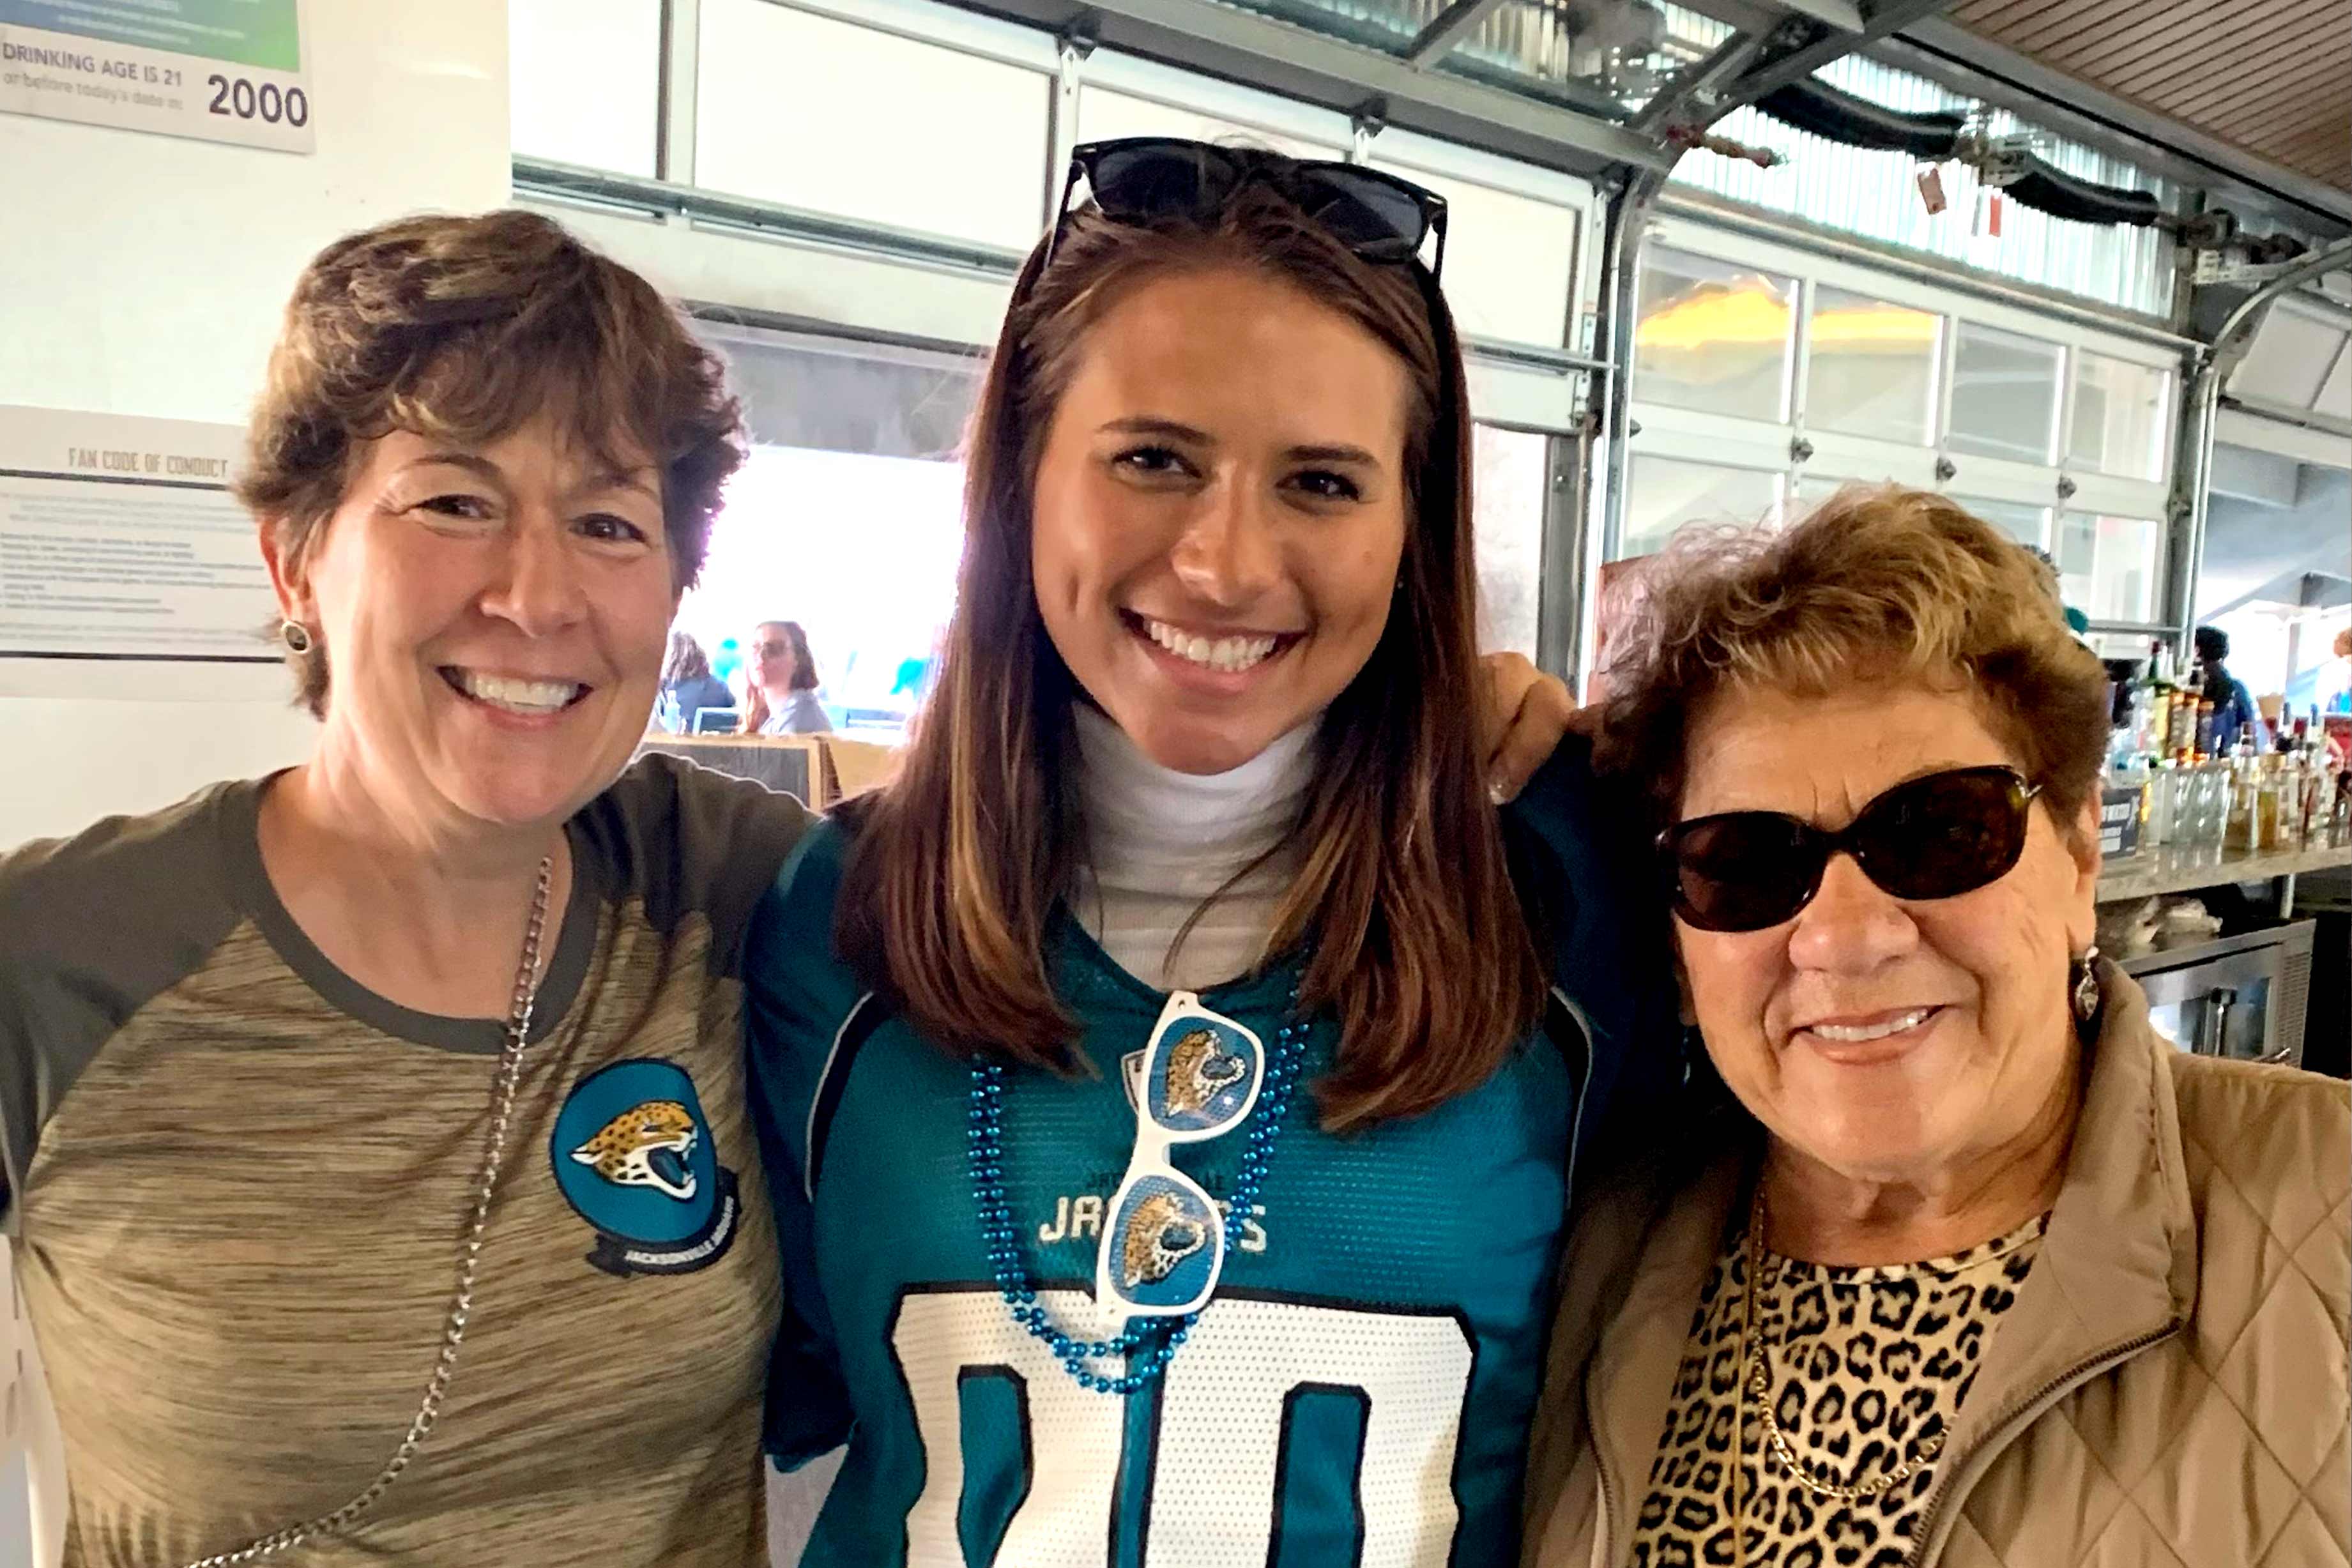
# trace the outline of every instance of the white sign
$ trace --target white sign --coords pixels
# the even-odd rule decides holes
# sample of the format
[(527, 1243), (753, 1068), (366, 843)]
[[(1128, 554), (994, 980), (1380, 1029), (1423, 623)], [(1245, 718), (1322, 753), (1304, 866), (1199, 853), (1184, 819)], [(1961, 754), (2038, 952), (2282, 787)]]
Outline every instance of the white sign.
[(243, 434), (235, 426), (0, 406), (0, 656), (106, 657), (271, 663), (278, 657), (267, 633), (278, 616), (253, 522), (226, 489)]
[(0, 0), (0, 110), (304, 153), (313, 151), (313, 101), (302, 52), (298, 0)]

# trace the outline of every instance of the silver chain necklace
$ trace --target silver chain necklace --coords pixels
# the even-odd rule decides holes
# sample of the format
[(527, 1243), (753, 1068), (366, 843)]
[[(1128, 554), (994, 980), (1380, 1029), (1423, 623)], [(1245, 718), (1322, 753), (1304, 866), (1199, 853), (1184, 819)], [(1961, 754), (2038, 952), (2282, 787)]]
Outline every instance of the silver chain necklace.
[(415, 1417), (393, 1456), (363, 1490), (335, 1511), (261, 1537), (232, 1552), (198, 1559), (187, 1568), (234, 1568), (346, 1529), (373, 1509), (412, 1462), (436, 1424), (466, 1333), (472, 1306), (478, 1264), (503, 1156), (539, 986), (539, 963), (552, 882), (552, 857), (541, 860), (495, 1086), (488, 1136), (452, 1303), (446, 1323), (439, 1355)]

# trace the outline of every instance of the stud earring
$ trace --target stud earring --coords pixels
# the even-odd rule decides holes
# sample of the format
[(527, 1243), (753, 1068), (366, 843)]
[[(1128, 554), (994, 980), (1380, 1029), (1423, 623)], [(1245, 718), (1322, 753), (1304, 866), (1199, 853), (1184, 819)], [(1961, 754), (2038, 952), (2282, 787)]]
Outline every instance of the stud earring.
[(280, 638), (288, 650), (298, 656), (308, 654), (314, 647), (314, 639), (310, 630), (300, 622), (290, 618), (283, 621), (279, 630)]

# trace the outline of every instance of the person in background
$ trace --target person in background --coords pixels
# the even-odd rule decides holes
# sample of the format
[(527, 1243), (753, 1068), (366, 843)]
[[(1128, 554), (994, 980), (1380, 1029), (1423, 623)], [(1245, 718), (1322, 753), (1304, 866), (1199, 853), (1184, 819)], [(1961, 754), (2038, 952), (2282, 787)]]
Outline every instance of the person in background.
[(2352, 1407), (2343, 1336), (2352, 1292), (2352, 1089), (2313, 1072), (2178, 1051), (2152, 1028), (2145, 993), (2094, 946), (2106, 684), (2021, 549), (1944, 497), (1889, 487), (1849, 489), (1782, 536), (1703, 538), (1658, 559), (1642, 624), (1612, 670), (1601, 760), (1650, 791), (1676, 962), (1704, 1046), (1690, 1120), (1590, 1203), (1571, 1246), (1529, 1496), (1534, 1568), (1865, 1565), (2326, 1564), (2352, 1557), (2343, 1469)]
[[(2352, 626), (2340, 630), (2336, 633), (2332, 645), (2334, 655), (2340, 660), (2352, 661)], [(2347, 685), (2347, 689), (2337, 692), (2329, 702), (2328, 711), (2332, 713), (2352, 712), (2352, 685)]]
[(793, 621), (761, 622), (753, 632), (747, 671), (746, 733), (770, 736), (827, 733), (833, 727), (816, 694), (819, 682), (815, 664), (803, 627)]
[(738, 956), (747, 918), (809, 820), (791, 798), (663, 757), (629, 767), (663, 678), (667, 637), (744, 443), (722, 366), (647, 284), (536, 214), (405, 218), (327, 246), (295, 287), (238, 481), (278, 596), (282, 648), (317, 740), (299, 765), (0, 858), (0, 1212), (63, 1436), (73, 1568), (155, 1568), (257, 1557), (324, 1568), (389, 1563), (749, 1568), (767, 1563), (758, 1445), (771, 1345), (782, 1312), (774, 1228), (743, 1092)]
[[(1565, 688), (1515, 655), (1480, 671), (1465, 377), (1452, 319), (1422, 249), (1443, 204), (1392, 175), (1156, 138), (1077, 149), (1094, 201), (1066, 214), (1024, 267), (973, 417), (958, 604), (932, 695), (895, 778), (813, 832), (756, 920), (751, 952), (754, 1056), (777, 1201), (814, 1240), (790, 1299), (826, 1315), (806, 1356), (839, 1369), (848, 1398), (827, 1421), (805, 1400), (770, 1436), (788, 1461), (849, 1443), (806, 1561), (872, 1568), (1133, 1563), (1518, 1566), (1522, 1469), (1572, 1171), (1623, 1114), (1629, 1078), (1673, 1055), (1663, 951), (1622, 941), (1650, 893), (1597, 800)], [(1499, 762), (1492, 716), (1554, 716), (1516, 766)], [(1520, 806), (1494, 805), (1549, 756)]]
[(2215, 626), (2200, 626), (2193, 634), (2195, 655), (2204, 697), (2215, 704), (2215, 747), (2224, 754), (2242, 738), (2251, 739), (2257, 753), (2266, 748), (2269, 735), (2249, 689), (2225, 665), (2231, 646), (2227, 633)]
[(735, 700), (730, 689), (713, 672), (699, 644), (689, 632), (676, 629), (671, 632), (661, 694), (656, 708), (656, 721), (663, 729), (674, 733), (693, 733), (698, 727), (698, 714), (709, 708), (734, 713)]
[(712, 674), (733, 691), (739, 674), (742, 674), (744, 662), (740, 642), (731, 634), (719, 640), (710, 657)]

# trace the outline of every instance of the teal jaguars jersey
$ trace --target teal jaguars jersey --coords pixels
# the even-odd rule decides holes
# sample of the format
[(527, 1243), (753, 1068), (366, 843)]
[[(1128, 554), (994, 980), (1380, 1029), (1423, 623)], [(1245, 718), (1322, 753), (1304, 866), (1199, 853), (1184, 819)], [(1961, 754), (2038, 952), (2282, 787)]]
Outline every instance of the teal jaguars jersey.
[[(1572, 1162), (1642, 1021), (1623, 955), (1570, 915), (1563, 939), (1586, 938), (1590, 996), (1561, 987), (1550, 1023), (1486, 1084), (1425, 1116), (1342, 1137), (1320, 1131), (1303, 1082), (1213, 1300), (1160, 1379), (1125, 1397), (1084, 1389), (1008, 1312), (986, 1253), (969, 1168), (970, 1070), (896, 1017), (829, 948), (845, 836), (831, 823), (806, 839), (756, 920), (749, 962), (755, 1066), (797, 1327), (780, 1348), (770, 1396), (770, 1450), (786, 1465), (848, 1442), (804, 1563), (920, 1568), (1511, 1568), (1519, 1559), (1521, 1472), (1541, 1374)], [(1084, 1024), (1088, 1081), (1009, 1071), (1002, 1121), (1006, 1186), (1030, 1272), (1063, 1331), (1089, 1341), (1116, 1335), (1127, 1321), (1094, 1306), (1097, 1247), (1136, 1136), (1120, 1059), (1143, 1048), (1166, 1000), (1112, 963), (1083, 931), (1061, 921), (1050, 956), (1058, 993)], [(1272, 1042), (1283, 1022), (1293, 976), (1273, 971), (1202, 998)], [(1246, 1134), (1178, 1148), (1174, 1160), (1222, 1203), (1234, 1186)], [(1337, 1026), (1324, 1022), (1308, 1040), (1305, 1082), (1329, 1067)]]

